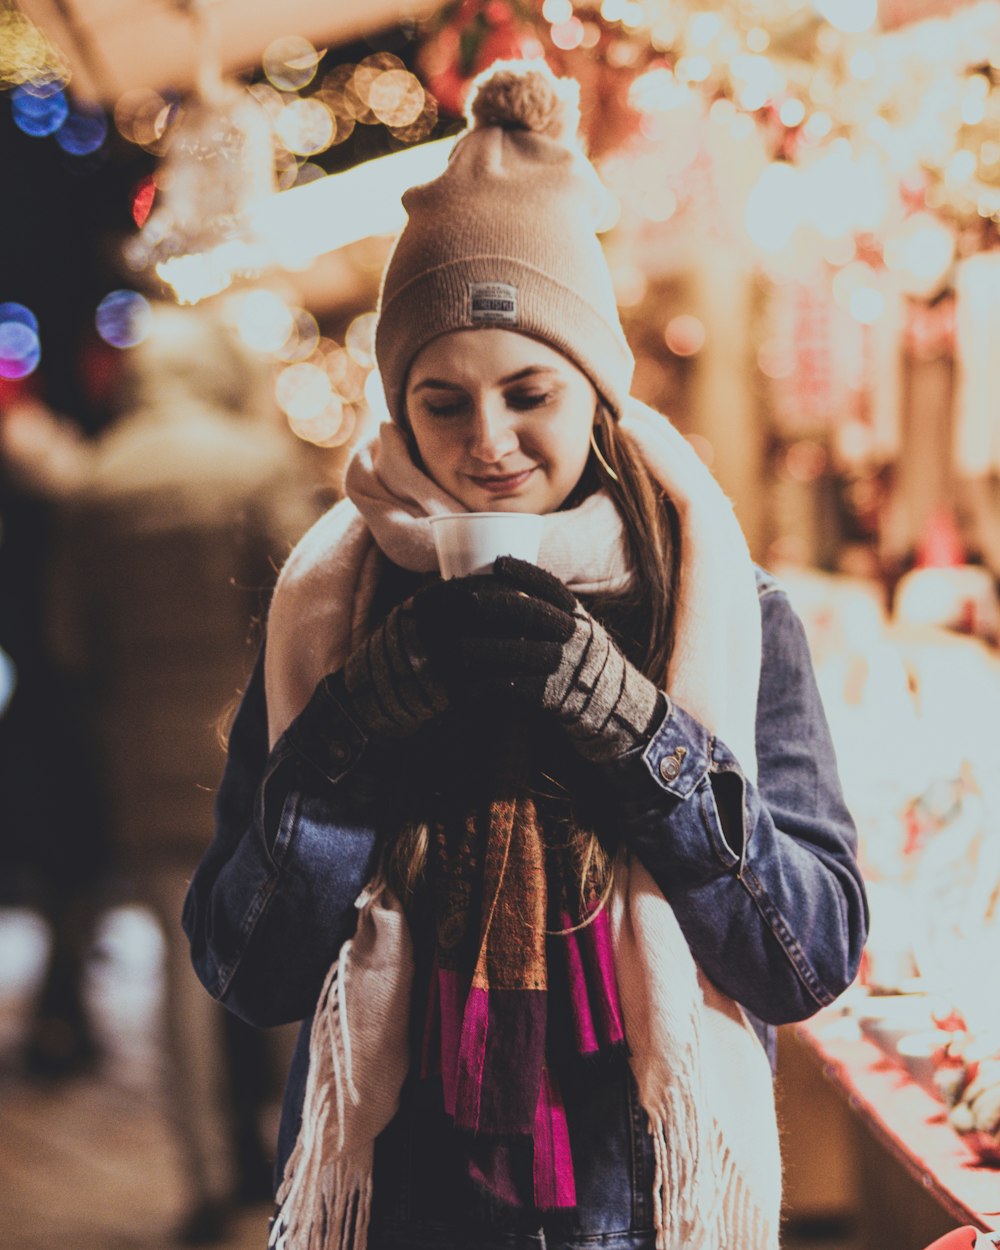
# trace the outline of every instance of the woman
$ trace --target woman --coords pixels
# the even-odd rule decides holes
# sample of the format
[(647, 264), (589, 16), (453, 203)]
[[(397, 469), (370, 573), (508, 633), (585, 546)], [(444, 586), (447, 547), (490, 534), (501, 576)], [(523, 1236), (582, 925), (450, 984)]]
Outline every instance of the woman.
[[(306, 1018), (288, 1085), (281, 1133), (275, 1246), (500, 1247), (609, 1245), (626, 1250), (705, 1245), (776, 1246), (780, 1189), (770, 1065), (774, 1024), (810, 1016), (854, 979), (868, 921), (855, 844), (801, 628), (778, 584), (753, 567), (729, 504), (683, 438), (628, 396), (632, 366), (596, 233), (601, 186), (575, 141), (573, 89), (541, 67), (496, 66), (479, 84), (466, 131), (442, 177), (407, 194), (408, 222), (386, 267), (375, 347), (393, 421), (351, 462), (345, 500), (312, 529), (284, 566), (270, 614), (267, 645), (232, 729), (214, 842), (193, 880), (184, 915), (197, 969), (209, 991), (258, 1025)], [(487, 575), (440, 580), (427, 517), (461, 511), (529, 511), (545, 516), (538, 566), (502, 557)]]

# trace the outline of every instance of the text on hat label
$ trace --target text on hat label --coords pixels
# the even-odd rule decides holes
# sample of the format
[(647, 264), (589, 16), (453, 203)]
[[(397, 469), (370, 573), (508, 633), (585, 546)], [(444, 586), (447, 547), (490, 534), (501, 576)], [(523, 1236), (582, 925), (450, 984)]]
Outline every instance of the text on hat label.
[(518, 324), (517, 299), (517, 288), (506, 283), (468, 283), (469, 300), (468, 319), (469, 324), (501, 324), (514, 325)]

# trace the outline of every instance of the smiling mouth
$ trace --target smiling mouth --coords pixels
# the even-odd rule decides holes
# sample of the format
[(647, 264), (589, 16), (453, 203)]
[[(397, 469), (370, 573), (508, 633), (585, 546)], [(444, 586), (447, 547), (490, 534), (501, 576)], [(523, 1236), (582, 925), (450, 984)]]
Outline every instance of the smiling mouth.
[(470, 475), (470, 480), (482, 489), (494, 493), (502, 493), (519, 488), (523, 484), (530, 478), (534, 471), (534, 465), (532, 467), (513, 474), (480, 476)]

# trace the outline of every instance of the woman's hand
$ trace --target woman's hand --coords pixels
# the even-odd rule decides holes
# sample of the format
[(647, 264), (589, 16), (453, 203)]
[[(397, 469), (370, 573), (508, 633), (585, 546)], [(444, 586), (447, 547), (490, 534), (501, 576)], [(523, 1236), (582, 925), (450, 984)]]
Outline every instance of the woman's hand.
[(391, 610), (383, 621), (349, 657), (344, 669), (344, 686), (355, 718), (370, 735), (388, 737), (406, 737), (447, 709), (451, 700), (441, 667), (432, 657), (436, 630), (448, 614), (442, 600), (449, 595), (449, 583), (434, 582)]
[(645, 743), (665, 712), (665, 700), (659, 689), (624, 657), (601, 624), (588, 613), (559, 579), (530, 563), (503, 556), (495, 562), (493, 575), (455, 580), (450, 619), (443, 633), (453, 635), (452, 657), (462, 689), (472, 697), (513, 696), (557, 716), (580, 755), (595, 761), (610, 761)]

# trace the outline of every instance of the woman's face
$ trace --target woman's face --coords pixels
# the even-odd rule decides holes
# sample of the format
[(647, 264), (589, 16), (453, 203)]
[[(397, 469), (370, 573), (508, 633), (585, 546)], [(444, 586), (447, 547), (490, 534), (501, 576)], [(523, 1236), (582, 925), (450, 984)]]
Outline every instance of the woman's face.
[(472, 511), (552, 512), (560, 507), (580, 479), (588, 458), (597, 400), (593, 384), (569, 359), (544, 343), (514, 331), (492, 328), (454, 331), (435, 338), (413, 359), (406, 386), (406, 414), (424, 468), (434, 481)]

